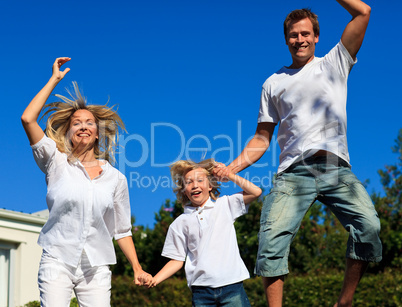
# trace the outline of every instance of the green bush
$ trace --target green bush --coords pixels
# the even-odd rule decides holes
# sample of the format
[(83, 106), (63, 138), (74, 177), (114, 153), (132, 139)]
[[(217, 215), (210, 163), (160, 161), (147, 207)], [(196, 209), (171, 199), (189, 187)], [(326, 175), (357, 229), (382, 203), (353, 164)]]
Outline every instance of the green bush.
[(157, 307), (168, 306), (191, 306), (191, 293), (184, 279), (172, 278), (151, 289), (137, 286), (132, 282), (132, 278), (127, 276), (115, 276), (112, 281), (112, 292), (111, 305), (120, 307), (131, 306), (153, 306)]
[[(156, 287), (151, 289), (135, 286), (129, 276), (115, 276), (112, 281), (111, 306), (116, 307), (134, 306), (147, 307), (172, 307), (191, 306), (191, 294), (185, 279), (173, 278), (167, 280)], [(335, 272), (317, 272), (316, 274), (300, 275), (289, 274), (285, 280), (283, 306), (307, 306), (311, 307), (320, 306), (332, 306), (336, 301), (342, 285), (343, 273), (334, 271)], [(401, 295), (402, 291), (402, 270), (387, 269), (384, 273), (376, 274), (366, 274), (361, 281), (354, 297), (353, 306), (364, 307), (402, 307)], [(260, 276), (245, 280), (244, 286), (252, 306), (260, 307), (266, 307), (266, 300)], [(39, 302), (30, 302), (23, 307), (40, 307)], [(69, 307), (78, 306), (74, 299)]]
[[(156, 287), (151, 289), (135, 286), (129, 277), (118, 276), (112, 280), (112, 306), (120, 307), (131, 306), (155, 306), (159, 307), (166, 306), (191, 306), (191, 293), (184, 279), (172, 278), (167, 280)], [(284, 293), (283, 306), (332, 306), (336, 301), (342, 285), (343, 273), (342, 272), (318, 272), (314, 274), (302, 275), (296, 275), (290, 274), (286, 279), (284, 289)], [(390, 269), (380, 274), (366, 274), (360, 283), (355, 295), (353, 305), (361, 307), (375, 307), (379, 306), (390, 307), (395, 307), (402, 306), (402, 301), (400, 297), (402, 292), (402, 277), (400, 270), (396, 271)], [(245, 281), (244, 286), (249, 298), (251, 306), (266, 306), (266, 301), (261, 279), (260, 277), (255, 277)]]

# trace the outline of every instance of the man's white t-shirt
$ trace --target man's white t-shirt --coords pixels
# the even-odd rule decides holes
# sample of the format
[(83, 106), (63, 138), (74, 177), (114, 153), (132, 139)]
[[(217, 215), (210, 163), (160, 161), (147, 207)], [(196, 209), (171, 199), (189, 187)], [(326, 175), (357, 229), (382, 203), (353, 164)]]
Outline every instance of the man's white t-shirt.
[(346, 134), (347, 128), (346, 108), (347, 92), (347, 80), (351, 69), (356, 62), (350, 55), (340, 41), (324, 58), (315, 58), (300, 69), (289, 69), (284, 67), (267, 79), (263, 85), (258, 122), (265, 122), (280, 123), (277, 138), (281, 152), (278, 173), (282, 172), (292, 164), (308, 157), (320, 150), (326, 150), (349, 162), (349, 157)]

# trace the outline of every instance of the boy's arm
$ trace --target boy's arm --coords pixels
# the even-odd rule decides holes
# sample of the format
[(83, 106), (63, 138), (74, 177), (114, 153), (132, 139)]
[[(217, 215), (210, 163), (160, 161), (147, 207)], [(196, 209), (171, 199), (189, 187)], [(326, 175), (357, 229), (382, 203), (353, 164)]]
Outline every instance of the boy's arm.
[(219, 173), (221, 176), (215, 175), (219, 181), (226, 181), (227, 179), (233, 182), (243, 190), (243, 200), (245, 204), (251, 203), (252, 201), (256, 199), (261, 195), (262, 191), (261, 189), (251, 182), (247, 180), (240, 176), (233, 173), (230, 168), (221, 163), (218, 163), (214, 170), (214, 174)]
[(243, 200), (245, 204), (249, 204), (250, 203), (256, 199), (262, 194), (262, 190), (254, 184), (240, 176), (233, 173), (234, 172), (229, 172), (228, 176), (227, 177), (229, 180), (233, 182), (243, 190)]
[(172, 259), (153, 277), (152, 281), (149, 286), (150, 287), (154, 287), (157, 285), (170, 277), (180, 270), (183, 267), (184, 261), (181, 261)]
[(337, 0), (338, 3), (352, 15), (352, 19), (347, 25), (342, 35), (341, 39), (342, 43), (348, 51), (354, 60), (362, 44), (368, 24), (370, 16), (371, 10), (370, 6), (359, 0)]

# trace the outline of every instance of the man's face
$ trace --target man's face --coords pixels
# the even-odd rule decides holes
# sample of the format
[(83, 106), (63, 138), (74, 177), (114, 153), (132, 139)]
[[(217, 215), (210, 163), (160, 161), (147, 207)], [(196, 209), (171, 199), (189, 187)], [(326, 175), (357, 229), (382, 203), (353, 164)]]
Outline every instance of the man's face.
[(314, 57), (315, 45), (318, 41), (318, 36), (314, 35), (313, 26), (311, 21), (307, 18), (301, 20), (292, 22), (289, 23), (287, 36), (286, 39), (286, 44), (287, 44), (292, 57), (293, 61), (291, 68), (299, 68), (310, 62)]

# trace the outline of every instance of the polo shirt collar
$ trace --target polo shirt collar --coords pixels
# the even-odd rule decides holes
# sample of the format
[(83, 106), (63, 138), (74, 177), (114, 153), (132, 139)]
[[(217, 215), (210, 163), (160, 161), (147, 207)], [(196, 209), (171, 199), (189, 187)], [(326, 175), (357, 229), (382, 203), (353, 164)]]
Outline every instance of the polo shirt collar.
[(201, 212), (204, 210), (213, 208), (215, 203), (209, 198), (205, 204), (201, 207), (187, 206), (185, 206), (184, 211), (185, 214), (190, 214), (196, 212)]

